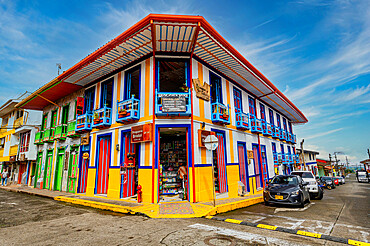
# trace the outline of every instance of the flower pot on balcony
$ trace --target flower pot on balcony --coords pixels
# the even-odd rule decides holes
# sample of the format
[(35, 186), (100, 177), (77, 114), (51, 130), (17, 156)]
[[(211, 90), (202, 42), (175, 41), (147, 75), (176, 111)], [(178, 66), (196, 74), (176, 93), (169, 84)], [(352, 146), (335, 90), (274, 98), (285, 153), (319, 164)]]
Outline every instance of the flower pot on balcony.
[(100, 122), (100, 118), (95, 119), (93, 120), (94, 124), (99, 124)]
[(228, 120), (229, 119), (229, 115), (227, 114), (223, 114), (222, 117), (223, 119)]

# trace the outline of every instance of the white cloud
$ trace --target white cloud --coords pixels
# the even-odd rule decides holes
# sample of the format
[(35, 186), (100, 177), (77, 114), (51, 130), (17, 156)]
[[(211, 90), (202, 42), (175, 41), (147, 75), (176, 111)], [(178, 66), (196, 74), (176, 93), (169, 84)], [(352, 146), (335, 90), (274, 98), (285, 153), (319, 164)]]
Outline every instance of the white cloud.
[(304, 138), (308, 140), (309, 139), (311, 139), (318, 138), (332, 134), (337, 132), (340, 131), (344, 130), (344, 128), (336, 128), (338, 129), (329, 130), (331, 131), (322, 132), (311, 135), (307, 137)]

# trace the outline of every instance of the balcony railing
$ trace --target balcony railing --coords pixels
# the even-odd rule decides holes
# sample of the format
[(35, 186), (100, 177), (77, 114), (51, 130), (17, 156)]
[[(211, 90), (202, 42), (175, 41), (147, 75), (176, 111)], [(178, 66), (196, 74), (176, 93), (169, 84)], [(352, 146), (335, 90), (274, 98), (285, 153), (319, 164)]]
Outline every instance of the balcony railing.
[(273, 155), (274, 167), (278, 167), (279, 163), (278, 158), (278, 153), (274, 152), (273, 151)]
[(257, 119), (255, 115), (250, 114), (251, 130), (253, 132), (262, 133), (262, 123), (261, 119)]
[(250, 130), (249, 116), (250, 115), (242, 112), (237, 112), (236, 115), (236, 126), (238, 129), (245, 130)]
[(69, 122), (67, 126), (67, 137), (69, 137), (74, 138), (79, 136), (80, 135), (76, 133), (76, 121), (74, 120), (70, 122)]
[(112, 122), (111, 108), (105, 107), (98, 109), (93, 111), (93, 120), (92, 127), (94, 128), (98, 128), (110, 126)]
[(117, 103), (117, 110), (116, 121), (119, 122), (124, 123), (133, 121), (141, 119), (140, 118), (140, 100), (133, 97), (131, 99), (125, 100), (122, 101)]
[(43, 131), (40, 131), (35, 134), (35, 139), (34, 144), (39, 145), (43, 144)]
[(265, 135), (272, 136), (273, 132), (272, 131), (272, 126), (271, 124), (266, 122), (263, 119), (262, 123), (263, 135)]
[(187, 92), (158, 92), (156, 89), (155, 100), (156, 98), (155, 114), (158, 116), (190, 116), (191, 114), (190, 94), (190, 90)]
[(292, 143), (295, 144), (296, 142), (296, 135), (294, 134), (292, 134)]
[(230, 117), (229, 110), (229, 106), (230, 105), (226, 106), (224, 104), (217, 102), (211, 104), (211, 118), (213, 123), (230, 124)]
[(287, 140), (287, 131), (283, 129), (281, 129), (280, 141), (281, 140)]
[(91, 131), (92, 129), (92, 114), (90, 113), (84, 113), (86, 114), (78, 115), (77, 114), (76, 122), (76, 126), (75, 130), (76, 132), (83, 131)]
[(23, 124), (24, 117), (23, 116), (15, 120), (13, 126), (14, 128), (18, 128), (22, 126)]
[(43, 137), (43, 141), (46, 142), (53, 142), (54, 140), (55, 128), (53, 127), (51, 128), (47, 128), (49, 129), (44, 130)]
[(289, 154), (285, 154), (286, 164), (293, 164), (294, 163), (293, 158), (293, 156), (292, 155), (288, 153)]
[(59, 125), (55, 128), (55, 132), (54, 139), (61, 140), (65, 140), (67, 135), (67, 124), (61, 124), (63, 125)]
[(275, 138), (280, 138), (281, 134), (281, 128), (280, 128), (277, 126), (273, 126), (272, 128), (273, 134), (271, 135)]

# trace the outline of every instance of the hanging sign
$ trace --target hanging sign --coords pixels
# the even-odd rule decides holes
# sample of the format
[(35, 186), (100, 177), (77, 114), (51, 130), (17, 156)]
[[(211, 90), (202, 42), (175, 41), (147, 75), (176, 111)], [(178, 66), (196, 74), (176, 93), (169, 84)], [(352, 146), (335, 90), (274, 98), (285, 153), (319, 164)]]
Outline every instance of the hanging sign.
[(89, 159), (89, 153), (85, 153), (87, 152), (83, 153), (83, 158), (84, 160)]
[(200, 78), (195, 78), (197, 79), (192, 79), (193, 85), (194, 91), (195, 89), (196, 95), (197, 97), (202, 99), (206, 101), (209, 101), (210, 99), (210, 86), (206, 82), (202, 83), (199, 79)]
[(86, 134), (88, 135), (81, 137), (81, 145), (89, 145), (89, 141), (90, 137), (89, 139), (89, 133)]
[(219, 142), (218, 144), (218, 138), (214, 135), (209, 135), (209, 137), (208, 135), (204, 141), (205, 145), (205, 146), (207, 149), (208, 150), (215, 150), (218, 146)]
[(254, 158), (253, 151), (248, 150), (247, 153), (248, 159), (253, 159)]
[(199, 147), (205, 147), (205, 142), (204, 142), (207, 136), (211, 135), (215, 135), (215, 133), (210, 131), (204, 130), (198, 130), (198, 143)]
[(68, 170), (69, 158), (69, 152), (67, 152), (65, 153), (64, 162), (64, 170)]
[(142, 142), (152, 141), (152, 135), (153, 129), (152, 131), (153, 125), (152, 123), (148, 123), (148, 124), (141, 125), (139, 126), (131, 127), (131, 143), (135, 143)]
[(82, 97), (77, 97), (76, 106), (76, 113), (77, 115), (81, 115), (83, 114), (84, 106), (84, 98)]

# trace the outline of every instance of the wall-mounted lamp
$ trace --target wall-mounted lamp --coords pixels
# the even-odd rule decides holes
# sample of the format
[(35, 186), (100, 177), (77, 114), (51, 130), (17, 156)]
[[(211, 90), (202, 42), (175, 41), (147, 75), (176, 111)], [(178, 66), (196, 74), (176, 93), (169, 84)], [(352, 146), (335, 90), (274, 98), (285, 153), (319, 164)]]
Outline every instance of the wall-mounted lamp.
[(116, 150), (119, 151), (120, 147), (119, 149), (119, 144), (116, 144)]

